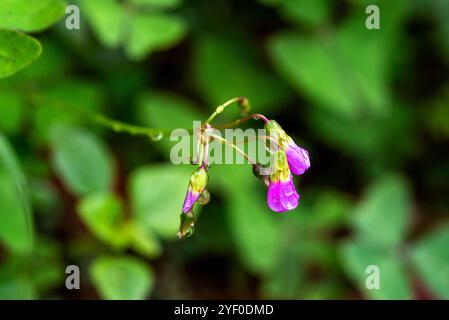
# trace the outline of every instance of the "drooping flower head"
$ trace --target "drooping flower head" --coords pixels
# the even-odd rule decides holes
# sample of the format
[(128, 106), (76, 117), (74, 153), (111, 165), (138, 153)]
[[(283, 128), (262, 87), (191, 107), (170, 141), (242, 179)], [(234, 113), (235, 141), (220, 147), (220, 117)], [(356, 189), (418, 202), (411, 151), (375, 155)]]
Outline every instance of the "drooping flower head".
[(190, 178), (187, 192), (182, 209), (182, 212), (180, 218), (180, 226), (178, 234), (180, 238), (192, 236), (194, 229), (194, 218), (193, 207), (197, 201), (202, 204), (206, 204), (210, 198), (209, 194), (206, 189), (208, 179), (208, 175), (206, 170), (203, 165), (192, 174)]
[(289, 167), (292, 173), (296, 175), (300, 175), (304, 173), (310, 166), (310, 160), (308, 151), (298, 146), (293, 140), (290, 136), (288, 136), (278, 123), (273, 120), (269, 120), (265, 126), (269, 135), (273, 137), (278, 142), (280, 149), (286, 150), (285, 151)]
[(291, 173), (287, 161), (287, 156), (283, 150), (279, 150), (275, 155), (275, 159), (276, 159), (273, 172), (270, 177), (270, 182), (268, 187), (267, 202), (270, 209), (276, 212), (283, 212), (294, 209), (297, 207), (299, 199), (299, 195), (296, 191)]
[(205, 190), (207, 183), (208, 179), (208, 175), (206, 169), (202, 166), (192, 174), (190, 179), (188, 188), (186, 196), (184, 202), (182, 210), (183, 213), (187, 213), (191, 210), (203, 191)]

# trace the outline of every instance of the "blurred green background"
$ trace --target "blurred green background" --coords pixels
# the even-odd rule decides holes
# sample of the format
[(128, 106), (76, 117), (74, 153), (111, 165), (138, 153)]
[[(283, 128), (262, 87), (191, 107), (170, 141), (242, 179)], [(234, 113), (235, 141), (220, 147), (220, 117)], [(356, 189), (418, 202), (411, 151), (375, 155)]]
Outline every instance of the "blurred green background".
[[(445, 0), (244, 0), (71, 0), (67, 3), (79, 5), (81, 16), (80, 30), (66, 29), (65, 3), (61, 0), (2, 0), (0, 7), (0, 225), (0, 299), (133, 299), (250, 298), (323, 299), (449, 299), (449, 1)], [(133, 124), (163, 128), (191, 127), (192, 120), (204, 120), (218, 105), (235, 96), (248, 96), (255, 111), (276, 119), (293, 138), (310, 152), (312, 168), (296, 181), (301, 197), (298, 209), (280, 215), (270, 211), (266, 204), (266, 188), (253, 177), (250, 166), (214, 165), (210, 170), (211, 203), (202, 208), (193, 238), (182, 240), (176, 238), (179, 215), (192, 166), (173, 166), (169, 160), (170, 141), (158, 141), (116, 133), (86, 119), (83, 112), (96, 112)], [(65, 286), (65, 266), (75, 264), (81, 271), (81, 290), (67, 290)], [(380, 9), (380, 30), (366, 30), (366, 5), (377, 4)], [(368, 265), (379, 265), (381, 275), (380, 290), (368, 290), (365, 285)]]

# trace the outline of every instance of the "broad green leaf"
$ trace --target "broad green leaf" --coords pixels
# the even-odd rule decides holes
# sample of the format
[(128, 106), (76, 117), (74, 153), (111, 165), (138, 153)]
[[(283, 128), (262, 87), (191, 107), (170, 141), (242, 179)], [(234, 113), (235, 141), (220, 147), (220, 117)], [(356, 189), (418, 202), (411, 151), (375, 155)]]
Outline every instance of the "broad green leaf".
[[(338, 116), (331, 112), (317, 108), (307, 110), (307, 117), (311, 124), (311, 129), (325, 141), (329, 146), (342, 152), (366, 161), (374, 167), (383, 168), (387, 165), (395, 164), (403, 160), (407, 159), (407, 156), (416, 151), (416, 134), (413, 128), (413, 116), (409, 111), (407, 106), (396, 105), (390, 111), (390, 115), (377, 118), (359, 117), (352, 119), (348, 119), (344, 117)], [(395, 140), (390, 138), (395, 136)]]
[(308, 195), (304, 195), (305, 200), (302, 202), (301, 214), (298, 218), (305, 229), (312, 230), (320, 230), (327, 231), (333, 228), (341, 226), (347, 222), (349, 213), (352, 210), (351, 203), (346, 195), (333, 191), (321, 191), (314, 200), (309, 214), (305, 212), (304, 203), (307, 199)]
[(73, 61), (70, 57), (66, 55), (66, 51), (59, 44), (56, 39), (46, 37), (40, 39), (41, 44), (44, 49), (41, 56), (39, 57), (38, 61), (18, 74), (15, 78), (22, 81), (34, 81), (42, 84), (47, 82), (52, 83), (66, 75), (69, 67)]
[[(383, 299), (387, 300), (396, 299), (408, 299), (412, 298), (411, 288), (406, 277), (406, 269), (401, 260), (400, 255), (390, 251), (379, 249), (378, 247), (363, 243), (348, 242), (341, 246), (340, 258), (344, 268), (356, 286), (368, 297), (374, 299)], [(368, 277), (375, 274), (367, 268), (370, 266), (375, 266), (379, 268), (380, 289), (368, 289), (366, 285)]]
[(4, 278), (0, 276), (0, 300), (33, 300), (38, 298), (37, 291), (36, 293), (35, 289), (28, 279), (21, 277), (16, 276), (14, 277), (9, 276)]
[(182, 0), (127, 0), (129, 3), (137, 5), (152, 7), (157, 8), (173, 8), (179, 6), (182, 2)]
[(80, 0), (80, 8), (82, 13), (84, 14), (96, 35), (104, 46), (111, 48), (118, 47), (123, 37), (122, 33), (125, 19), (125, 13), (119, 2), (115, 0)]
[(407, 11), (402, 7), (407, 7), (402, 0), (384, 2), (387, 7), (383, 10), (381, 30), (370, 31), (366, 29), (365, 24), (366, 14), (360, 10), (352, 15), (337, 29), (325, 38), (307, 38), (303, 36), (285, 33), (275, 36), (269, 47), (271, 54), (278, 69), (289, 80), (299, 93), (307, 96), (312, 102), (347, 118), (352, 118), (356, 115), (377, 115), (389, 114), (391, 100), (390, 85), (391, 81), (393, 56), (401, 58), (397, 53), (396, 46), (400, 43), (399, 34), (401, 24)]
[(347, 19), (343, 25), (337, 31), (335, 37), (337, 52), (335, 52), (340, 59), (345, 63), (348, 83), (351, 83), (359, 95), (360, 103), (365, 104), (359, 108), (365, 108), (371, 113), (375, 115), (388, 114), (392, 98), (391, 97), (390, 83), (394, 68), (393, 62), (402, 58), (402, 53), (397, 54), (398, 49), (397, 47), (398, 43), (404, 43), (400, 36), (400, 26), (404, 18), (404, 12), (408, 12), (408, 8), (406, 4), (403, 0), (397, 1), (386, 1), (383, 6), (381, 21), (382, 25), (380, 30), (367, 30), (364, 26), (367, 15), (361, 10)]
[[(253, 272), (261, 274), (268, 273), (276, 266), (280, 257), (282, 245), (282, 240), (279, 225), (281, 217), (270, 211), (266, 205), (266, 201), (261, 194), (257, 193), (250, 189), (241, 187), (234, 192), (230, 192), (227, 207), (227, 214), (231, 230), (232, 238), (236, 246), (241, 259), (248, 269)], [(260, 185), (261, 189), (264, 186)]]
[(127, 240), (126, 236), (122, 230), (124, 221), (123, 206), (119, 198), (111, 193), (94, 193), (82, 199), (78, 206), (78, 212), (82, 220), (87, 226), (91, 232), (101, 240), (106, 242), (114, 247), (120, 248), (126, 245)]
[(2, 0), (0, 3), (0, 28), (13, 29), (18, 29), (26, 32), (41, 31), (58, 21), (65, 14), (65, 1), (61, 0)]
[(148, 54), (154, 51), (168, 49), (180, 41), (186, 35), (186, 24), (182, 19), (174, 15), (162, 14), (139, 14), (131, 18), (130, 30), (130, 34), (126, 42), (126, 53), (131, 59), (138, 60), (143, 58)]
[(444, 299), (449, 299), (449, 252), (448, 248), (449, 244), (449, 227), (447, 224), (427, 235), (415, 244), (411, 252), (413, 261), (420, 275), (427, 285), (437, 297)]
[(33, 38), (24, 34), (15, 31), (3, 30), (0, 29), (0, 79), (13, 75), (17, 72), (26, 67), (36, 60), (41, 55), (42, 48), (39, 42)]
[(55, 170), (66, 186), (74, 193), (78, 195), (82, 195), (94, 192), (99, 192), (108, 190), (111, 185), (113, 177), (113, 161), (106, 147), (100, 139), (91, 133), (83, 129), (74, 127), (64, 126), (56, 126), (52, 131), (52, 163)]
[(24, 102), (21, 96), (15, 92), (10, 90), (2, 90), (0, 93), (0, 129), (9, 134), (17, 133), (21, 126), (24, 116)]
[(33, 221), (30, 201), (26, 182), (13, 150), (5, 138), (0, 133), (0, 239), (12, 252), (20, 254), (26, 254), (30, 252), (33, 244)]
[(148, 296), (153, 287), (154, 279), (153, 273), (149, 266), (139, 259), (125, 256), (117, 257), (113, 257), (103, 256), (94, 261), (90, 268), (90, 277), (101, 297), (110, 300), (141, 300)]
[(290, 20), (315, 25), (321, 24), (327, 22), (330, 16), (331, 1), (327, 0), (284, 0), (279, 7), (280, 10), (283, 16)]
[(305, 95), (317, 104), (345, 115), (354, 115), (357, 110), (357, 105), (354, 99), (354, 95), (346, 78), (346, 73), (343, 66), (337, 64), (334, 60), (334, 54), (331, 49), (332, 45), (329, 41), (318, 41), (305, 38), (291, 34), (279, 34), (270, 43), (269, 49), (276, 65), (279, 70), (292, 84), (299, 93)]
[[(140, 168), (132, 174), (129, 183), (129, 192), (131, 197), (133, 213), (136, 220), (154, 231), (161, 236), (167, 238), (175, 238), (179, 227), (179, 219), (190, 176), (194, 169), (190, 166), (160, 165), (155, 166)], [(198, 207), (194, 210), (198, 211)]]
[(162, 249), (158, 239), (155, 233), (148, 227), (142, 224), (135, 221), (131, 221), (131, 222), (127, 224), (125, 228), (129, 245), (132, 248), (138, 253), (150, 258), (158, 257), (161, 253)]
[(193, 66), (194, 70), (194, 76), (199, 92), (204, 95), (211, 109), (234, 97), (244, 96), (250, 99), (253, 112), (263, 112), (270, 108), (277, 109), (290, 97), (290, 92), (279, 79), (264, 66), (262, 58), (257, 53), (257, 49), (252, 46), (249, 41), (235, 37), (230, 37), (225, 34), (205, 36), (198, 39), (194, 44)]
[(411, 209), (411, 198), (406, 184), (401, 178), (393, 176), (383, 176), (366, 190), (359, 203), (355, 209), (354, 224), (358, 237), (374, 243), (378, 246), (390, 247), (398, 244), (403, 241), (407, 231), (410, 219)]
[[(31, 265), (29, 273), (25, 273), (30, 277), (29, 281), (33, 288), (41, 293), (60, 286), (65, 280), (66, 274), (60, 271), (65, 269), (66, 265), (64, 264), (60, 255), (60, 248), (56, 239), (37, 238), (32, 255), (29, 259)], [(18, 266), (20, 267), (24, 264), (19, 261)]]

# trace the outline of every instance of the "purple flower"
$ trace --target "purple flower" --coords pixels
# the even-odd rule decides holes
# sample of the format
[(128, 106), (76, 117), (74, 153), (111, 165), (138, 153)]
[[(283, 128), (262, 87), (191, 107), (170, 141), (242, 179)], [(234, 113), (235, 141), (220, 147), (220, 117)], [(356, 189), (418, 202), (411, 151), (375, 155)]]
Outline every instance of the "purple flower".
[(183, 204), (182, 211), (180, 218), (180, 226), (178, 234), (179, 238), (189, 237), (193, 234), (195, 218), (194, 219), (193, 207), (197, 201), (201, 204), (206, 204), (210, 198), (209, 194), (205, 188), (207, 184), (208, 179), (208, 175), (206, 170), (204, 166), (201, 166), (193, 173), (190, 179), (186, 196)]
[(288, 164), (292, 173), (296, 175), (300, 175), (304, 173), (310, 166), (310, 160), (309, 156), (308, 151), (302, 148), (297, 145), (291, 140), (289, 144), (287, 145), (285, 150), (287, 158)]
[(289, 174), (286, 180), (281, 179), (277, 180), (272, 179), (269, 185), (267, 199), (269, 208), (276, 212), (283, 212), (294, 209), (297, 207), (299, 199), (299, 195), (296, 191), (292, 178), (292, 174)]
[(188, 188), (186, 196), (184, 202), (182, 210), (183, 214), (191, 211), (194, 205), (197, 201), (205, 189), (207, 184), (208, 177), (206, 169), (203, 167), (201, 167), (193, 173), (190, 179)]
[(292, 173), (295, 175), (300, 175), (304, 173), (310, 166), (310, 160), (308, 151), (298, 146), (289, 135), (288, 136), (285, 132), (277, 122), (273, 120), (269, 120), (265, 126), (268, 131), (269, 135), (273, 137), (277, 141), (279, 148), (285, 151), (287, 158), (288, 164)]
[(182, 211), (184, 213), (190, 212), (195, 203), (198, 199), (200, 195), (200, 193), (198, 192), (193, 192), (189, 187), (189, 190), (188, 190), (183, 204)]

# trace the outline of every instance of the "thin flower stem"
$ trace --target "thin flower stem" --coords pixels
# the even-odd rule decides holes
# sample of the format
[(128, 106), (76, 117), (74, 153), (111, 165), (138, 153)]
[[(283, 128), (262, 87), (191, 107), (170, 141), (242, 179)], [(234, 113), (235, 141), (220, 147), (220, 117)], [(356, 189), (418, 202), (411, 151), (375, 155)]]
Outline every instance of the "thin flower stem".
[(207, 140), (204, 146), (204, 157), (203, 162), (206, 166), (208, 164), (209, 150), (209, 141)]
[(204, 149), (204, 144), (201, 143), (200, 148), (199, 160), (198, 165), (200, 167), (202, 167), (204, 162), (203, 163)]
[(213, 135), (209, 135), (215, 139), (219, 140), (219, 141), (228, 145), (235, 149), (238, 152), (243, 155), (246, 160), (248, 160), (249, 163), (253, 165), (254, 165), (258, 164), (242, 150), (236, 146), (236, 145), (221, 137), (217, 135), (211, 134)]
[(136, 136), (146, 136), (153, 140), (159, 140), (166, 136), (170, 134), (170, 132), (166, 130), (163, 130), (152, 128), (143, 127), (129, 124), (109, 118), (99, 114), (93, 114), (92, 116), (93, 120), (99, 124), (112, 130), (119, 133), (125, 133)]
[(196, 150), (196, 158), (197, 164), (201, 165), (201, 161), (202, 159), (200, 157), (201, 140), (199, 137), (198, 140)]
[(278, 148), (280, 147), (279, 143), (273, 138), (269, 136), (268, 136), (261, 135), (254, 138), (248, 138), (247, 141), (245, 140), (236, 141), (235, 145), (236, 144), (244, 144), (250, 141), (259, 140), (257, 139), (269, 140), (276, 144)]
[[(232, 99), (217, 107), (214, 113), (206, 120), (206, 124), (207, 124), (211, 123), (214, 118), (218, 115), (222, 113), (226, 108), (234, 103), (238, 103), (239, 105), (245, 107), (243, 108), (249, 109), (249, 102), (247, 98), (242, 97), (238, 97)], [(247, 111), (249, 110), (244, 110)]]
[(256, 120), (260, 120), (264, 121), (265, 125), (269, 120), (266, 117), (260, 114), (252, 114), (243, 118), (236, 120), (232, 122), (220, 125), (215, 126), (215, 128), (220, 129), (231, 128), (243, 123), (247, 121), (252, 119)]
[[(98, 113), (92, 112), (80, 107), (74, 107), (61, 100), (55, 99), (45, 102), (55, 108), (65, 111), (69, 111), (74, 113), (87, 120), (92, 121), (107, 128), (119, 133), (125, 133), (136, 136), (146, 136), (153, 140), (159, 140), (164, 137), (170, 135), (170, 130), (164, 130), (155, 128), (151, 128), (134, 125), (115, 120)], [(43, 100), (42, 96), (33, 92), (28, 92), (28, 99), (31, 105), (40, 106)], [(188, 130), (186, 129), (189, 135), (193, 135), (193, 129)]]

